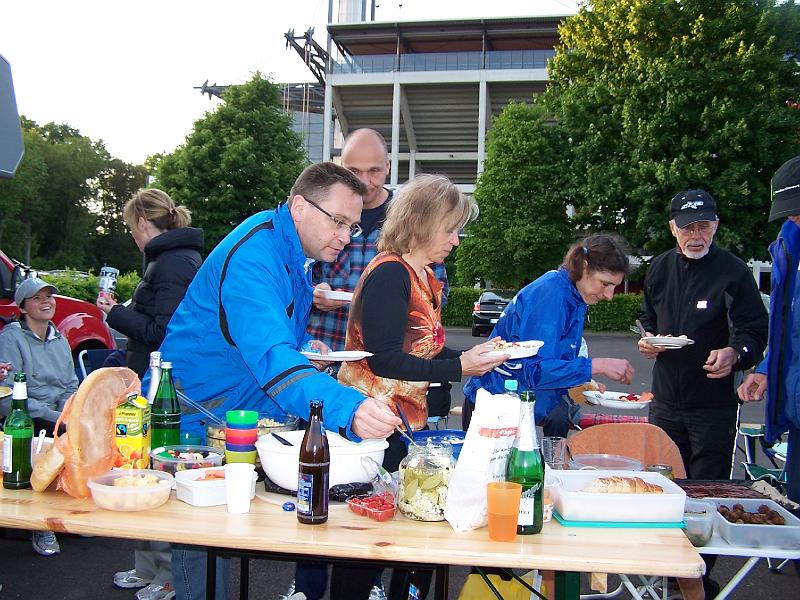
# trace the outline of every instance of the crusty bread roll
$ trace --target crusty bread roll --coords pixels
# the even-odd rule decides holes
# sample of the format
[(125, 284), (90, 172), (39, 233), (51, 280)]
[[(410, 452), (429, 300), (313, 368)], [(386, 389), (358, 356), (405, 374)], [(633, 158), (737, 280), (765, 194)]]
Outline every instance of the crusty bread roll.
[(579, 404), (586, 402), (586, 398), (583, 394), (584, 391), (599, 391), (599, 385), (593, 380), (586, 383), (568, 389), (568, 395), (574, 402)]
[(41, 456), (34, 466), (31, 476), (31, 485), (33, 489), (38, 492), (44, 492), (60, 472), (64, 465), (64, 456), (54, 444), (50, 449)]
[(663, 493), (663, 488), (656, 484), (652, 484), (639, 477), (613, 476), (598, 478), (582, 489), (582, 491), (596, 493)]

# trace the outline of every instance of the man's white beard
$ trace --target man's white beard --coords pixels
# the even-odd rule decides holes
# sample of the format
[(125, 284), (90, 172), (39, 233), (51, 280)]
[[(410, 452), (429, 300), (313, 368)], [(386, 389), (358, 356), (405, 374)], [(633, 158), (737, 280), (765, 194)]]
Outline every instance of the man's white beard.
[(692, 259), (699, 259), (707, 255), (709, 251), (710, 247), (706, 247), (701, 251), (691, 251), (685, 248), (683, 249), (683, 253), (687, 258)]

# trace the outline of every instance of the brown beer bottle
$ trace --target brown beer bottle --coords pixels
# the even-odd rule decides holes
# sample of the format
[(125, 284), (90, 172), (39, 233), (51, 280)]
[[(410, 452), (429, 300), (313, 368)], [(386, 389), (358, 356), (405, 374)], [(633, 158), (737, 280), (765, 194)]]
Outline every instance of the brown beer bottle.
[(323, 424), (322, 412), (323, 408), (322, 400), (311, 400), (309, 421), (300, 448), (297, 499), (297, 518), (300, 523), (309, 524), (320, 524), (326, 522), (328, 518), (330, 453), (327, 436)]

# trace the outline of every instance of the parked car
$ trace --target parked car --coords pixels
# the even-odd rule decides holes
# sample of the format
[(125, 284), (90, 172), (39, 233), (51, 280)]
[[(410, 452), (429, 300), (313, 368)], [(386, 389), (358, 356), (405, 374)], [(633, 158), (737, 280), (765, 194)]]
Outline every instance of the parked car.
[[(53, 321), (57, 328), (67, 340), (75, 358), (82, 350), (97, 349), (114, 349), (116, 345), (111, 332), (105, 322), (103, 313), (95, 305), (85, 301), (57, 294), (55, 315)], [(21, 281), (36, 274), (31, 268), (5, 255), (0, 249), (0, 329), (10, 320), (19, 318), (20, 312), (13, 299), (14, 293)]]
[(489, 334), (507, 305), (511, 299), (503, 297), (493, 291), (487, 290), (480, 294), (478, 301), (474, 303), (473, 311), (472, 336), (478, 336), (482, 334)]

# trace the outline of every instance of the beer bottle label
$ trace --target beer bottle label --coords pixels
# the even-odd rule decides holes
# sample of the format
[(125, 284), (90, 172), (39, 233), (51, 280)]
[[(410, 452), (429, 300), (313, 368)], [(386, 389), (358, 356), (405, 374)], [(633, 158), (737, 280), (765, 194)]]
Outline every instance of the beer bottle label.
[(532, 526), (534, 522), (534, 491), (532, 489), (523, 493), (520, 501), (520, 505), (518, 517), (518, 526)]
[(296, 507), (298, 513), (306, 515), (312, 515), (313, 482), (313, 475), (301, 473), (298, 476), (297, 503)]
[(3, 473), (12, 473), (12, 437), (10, 434), (6, 434), (3, 439)]

